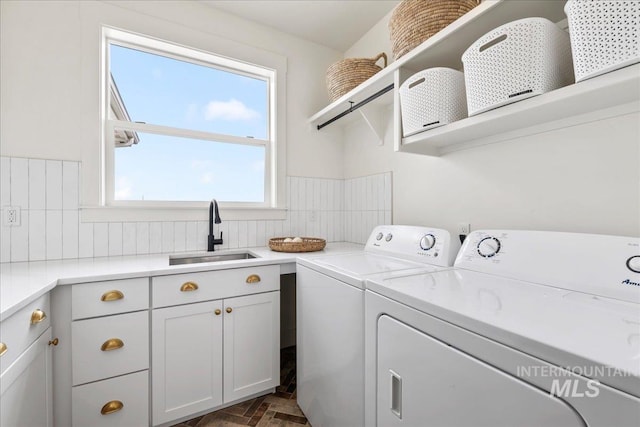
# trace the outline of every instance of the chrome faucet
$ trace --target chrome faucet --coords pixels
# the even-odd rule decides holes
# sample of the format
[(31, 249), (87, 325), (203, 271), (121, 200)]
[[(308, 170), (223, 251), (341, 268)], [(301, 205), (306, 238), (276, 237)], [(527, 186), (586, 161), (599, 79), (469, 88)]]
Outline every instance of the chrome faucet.
[(220, 238), (216, 240), (214, 233), (214, 228), (213, 224), (219, 224), (222, 222), (219, 215), (218, 204), (215, 198), (210, 202), (209, 213), (209, 228), (208, 243), (208, 247), (207, 251), (215, 251), (215, 245), (219, 245), (223, 244), (222, 231), (220, 233)]

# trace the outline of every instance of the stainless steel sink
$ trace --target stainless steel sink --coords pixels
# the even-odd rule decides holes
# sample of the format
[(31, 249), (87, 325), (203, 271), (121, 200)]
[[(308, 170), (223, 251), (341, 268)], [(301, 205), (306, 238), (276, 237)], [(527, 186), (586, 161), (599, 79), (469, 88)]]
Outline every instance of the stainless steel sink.
[(218, 262), (236, 260), (242, 260), (258, 258), (251, 253), (244, 252), (240, 253), (211, 254), (190, 256), (169, 256), (169, 265), (177, 265), (190, 264), (203, 263)]

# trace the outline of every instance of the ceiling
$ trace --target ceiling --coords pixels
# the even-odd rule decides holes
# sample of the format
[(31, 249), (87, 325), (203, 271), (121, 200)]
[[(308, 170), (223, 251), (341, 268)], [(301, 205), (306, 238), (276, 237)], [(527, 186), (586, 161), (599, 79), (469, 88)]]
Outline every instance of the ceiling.
[(384, 0), (202, 0), (202, 2), (210, 6), (249, 20), (268, 26), (298, 37), (344, 52), (363, 36), (367, 31), (398, 4), (399, 0), (388, 1)]

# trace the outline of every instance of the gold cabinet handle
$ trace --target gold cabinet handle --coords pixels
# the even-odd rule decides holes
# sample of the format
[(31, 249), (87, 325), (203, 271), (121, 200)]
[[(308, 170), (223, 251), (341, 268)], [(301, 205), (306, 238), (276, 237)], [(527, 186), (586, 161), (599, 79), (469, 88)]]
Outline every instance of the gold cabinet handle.
[(52, 346), (50, 345), (57, 346), (59, 343), (59, 339), (57, 338), (55, 338), (47, 343), (49, 344), (47, 345)]
[(246, 279), (246, 283), (249, 284), (257, 283), (261, 281), (261, 280), (260, 276), (256, 274), (251, 274), (253, 275), (249, 275)]
[(186, 282), (180, 287), (180, 291), (183, 292), (185, 292), (194, 291), (198, 289), (198, 285), (196, 283), (192, 282)]
[(117, 290), (112, 290), (105, 292), (101, 297), (101, 301), (106, 302), (119, 300), (124, 298), (124, 295), (121, 291)]
[(122, 348), (124, 345), (123, 341), (117, 338), (111, 338), (106, 341), (102, 344), (101, 349), (103, 351), (110, 351)]
[(219, 315), (221, 314), (221, 310), (219, 309), (217, 309), (214, 311), (215, 315)]
[(4, 355), (8, 350), (8, 348), (6, 344), (2, 342), (0, 342), (0, 356)]
[(226, 310), (227, 313), (231, 313), (232, 312), (232, 308), (231, 307), (227, 307)]
[(30, 323), (32, 324), (36, 324), (42, 322), (47, 317), (45, 312), (40, 309), (37, 309), (32, 312)]
[(103, 415), (108, 415), (119, 411), (123, 409), (124, 405), (121, 401), (115, 400), (107, 402), (102, 408), (101, 411), (102, 416)]

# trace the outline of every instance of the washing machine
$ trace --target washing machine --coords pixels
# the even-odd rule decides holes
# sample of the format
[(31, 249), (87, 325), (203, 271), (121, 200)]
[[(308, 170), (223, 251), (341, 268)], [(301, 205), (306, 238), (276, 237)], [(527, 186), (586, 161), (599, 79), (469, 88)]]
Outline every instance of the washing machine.
[(464, 243), (452, 269), (428, 274), (410, 274), (373, 278), (367, 282), (365, 322), (366, 368), (365, 421), (367, 426), (617, 426), (640, 426), (640, 238), (549, 232), (492, 230), (472, 232)]
[(297, 305), (297, 398), (298, 404), (313, 427), (364, 426), (364, 284), (367, 277), (376, 274), (390, 276), (401, 271), (408, 272), (434, 272), (450, 267), (460, 246), (446, 230), (424, 227), (392, 225), (375, 227), (362, 251), (300, 259), (297, 263), (296, 301)]

